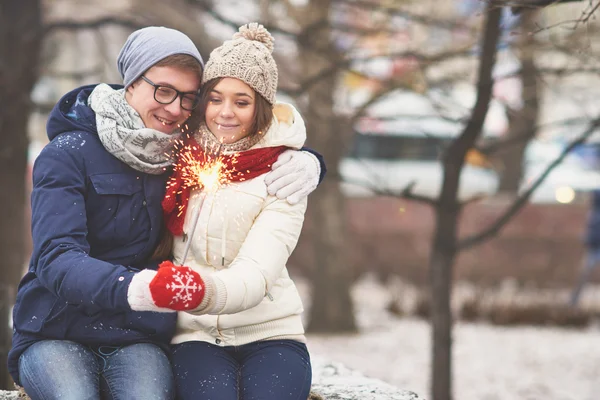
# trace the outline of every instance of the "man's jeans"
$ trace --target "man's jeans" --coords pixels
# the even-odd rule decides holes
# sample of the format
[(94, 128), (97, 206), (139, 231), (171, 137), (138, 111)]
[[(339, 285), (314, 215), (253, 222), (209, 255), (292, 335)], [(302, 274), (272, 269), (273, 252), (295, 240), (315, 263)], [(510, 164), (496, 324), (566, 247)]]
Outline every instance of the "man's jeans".
[(162, 400), (175, 398), (174, 381), (169, 359), (162, 349), (155, 345), (143, 343), (120, 347), (103, 346), (94, 349), (74, 342), (61, 340), (47, 340), (35, 343), (22, 354), (19, 360), (19, 368), (21, 384), (32, 400), (47, 400), (51, 399), (72, 400), (147, 400), (151, 399)]

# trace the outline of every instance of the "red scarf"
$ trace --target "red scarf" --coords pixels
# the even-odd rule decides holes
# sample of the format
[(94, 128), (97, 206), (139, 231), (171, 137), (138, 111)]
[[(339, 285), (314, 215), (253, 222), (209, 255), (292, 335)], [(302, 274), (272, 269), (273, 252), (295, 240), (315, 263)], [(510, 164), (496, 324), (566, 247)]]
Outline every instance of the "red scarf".
[[(184, 147), (180, 152), (172, 175), (168, 182), (165, 196), (162, 203), (165, 224), (168, 230), (175, 235), (182, 235), (184, 220), (192, 188), (201, 188), (199, 184), (190, 184), (186, 179), (192, 160), (203, 165), (211, 162), (215, 157), (204, 152), (200, 145), (192, 139), (187, 139), (184, 143)], [(269, 172), (272, 165), (281, 153), (288, 148), (284, 146), (255, 149), (219, 156), (223, 166), (222, 170), (227, 171), (228, 181), (235, 182), (247, 180)]]

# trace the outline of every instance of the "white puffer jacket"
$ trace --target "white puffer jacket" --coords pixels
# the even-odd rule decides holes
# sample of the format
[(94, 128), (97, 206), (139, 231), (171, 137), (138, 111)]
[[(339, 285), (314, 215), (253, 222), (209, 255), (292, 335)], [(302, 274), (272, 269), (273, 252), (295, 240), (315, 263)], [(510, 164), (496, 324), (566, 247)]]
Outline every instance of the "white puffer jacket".
[[(185, 312), (179, 312), (177, 331), (172, 343), (178, 343), (195, 340), (208, 342), (222, 346), (237, 346), (256, 341), (275, 338), (287, 338), (304, 341), (304, 329), (301, 321), (302, 303), (295, 286), (288, 274), (286, 263), (297, 243), (301, 231), (307, 204), (306, 198), (295, 206), (268, 194), (264, 180), (265, 174), (246, 181), (232, 183), (213, 193), (208, 193), (203, 203), (197, 193), (192, 193), (186, 215), (183, 230), (192, 241), (187, 258), (183, 264), (192, 268), (204, 277), (209, 276), (213, 279), (216, 295), (210, 314), (196, 315)], [(271, 147), (284, 145), (296, 149), (302, 148), (306, 138), (304, 122), (298, 112), (290, 105), (278, 103), (274, 110), (274, 121), (262, 140), (251, 148)], [(181, 265), (185, 246), (184, 235), (174, 238), (174, 264)], [(190, 236), (192, 214), (202, 204), (195, 232)]]

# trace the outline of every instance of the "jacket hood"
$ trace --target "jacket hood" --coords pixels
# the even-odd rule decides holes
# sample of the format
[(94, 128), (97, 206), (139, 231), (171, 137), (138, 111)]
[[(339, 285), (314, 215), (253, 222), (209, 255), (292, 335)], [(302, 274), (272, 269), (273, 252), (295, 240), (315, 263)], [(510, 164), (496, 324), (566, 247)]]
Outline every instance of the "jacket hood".
[[(73, 131), (82, 131), (97, 134), (96, 126), (95, 113), (88, 105), (87, 101), (90, 94), (97, 85), (95, 84), (80, 87), (71, 91), (64, 95), (54, 107), (50, 113), (46, 127), (49, 140), (52, 140), (61, 133)], [(122, 89), (123, 85), (109, 85), (114, 89)]]
[(278, 102), (274, 106), (273, 110), (274, 118), (272, 123), (264, 137), (252, 148), (266, 147), (286, 146), (295, 149), (300, 149), (304, 144), (306, 140), (306, 130), (304, 122), (301, 115), (291, 104)]

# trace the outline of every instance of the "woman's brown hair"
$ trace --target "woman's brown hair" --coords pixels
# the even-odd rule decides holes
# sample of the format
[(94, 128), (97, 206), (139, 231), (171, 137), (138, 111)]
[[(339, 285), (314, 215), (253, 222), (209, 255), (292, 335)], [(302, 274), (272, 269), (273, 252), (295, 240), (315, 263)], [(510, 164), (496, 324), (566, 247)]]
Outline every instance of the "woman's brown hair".
[(159, 262), (171, 259), (172, 255), (174, 235), (163, 225), (161, 231), (161, 235), (160, 240), (153, 253), (151, 257), (151, 261), (157, 261)]

